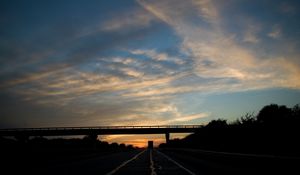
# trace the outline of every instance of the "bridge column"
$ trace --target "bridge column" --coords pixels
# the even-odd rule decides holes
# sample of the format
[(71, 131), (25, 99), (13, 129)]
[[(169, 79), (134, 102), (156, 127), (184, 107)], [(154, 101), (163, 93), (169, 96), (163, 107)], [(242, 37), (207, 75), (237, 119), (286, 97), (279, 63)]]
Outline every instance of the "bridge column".
[(166, 143), (169, 143), (170, 137), (170, 133), (165, 133)]

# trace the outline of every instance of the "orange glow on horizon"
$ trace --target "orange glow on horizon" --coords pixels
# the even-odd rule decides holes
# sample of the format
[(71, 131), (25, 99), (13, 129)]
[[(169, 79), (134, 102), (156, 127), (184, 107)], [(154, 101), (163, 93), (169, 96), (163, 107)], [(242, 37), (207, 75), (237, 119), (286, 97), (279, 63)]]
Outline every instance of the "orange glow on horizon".
[[(165, 143), (165, 135), (163, 134), (153, 134), (145, 135), (141, 134), (143, 135), (112, 135), (106, 136), (100, 140), (106, 141), (110, 143), (114, 143), (115, 142), (119, 144), (123, 143), (127, 145), (132, 145), (135, 147), (144, 148), (142, 147), (147, 147), (148, 143), (150, 140), (154, 142), (154, 147), (158, 147), (161, 143)], [(170, 139), (179, 138), (184, 138), (184, 137), (189, 134), (170, 134)]]
[[(151, 141), (148, 139), (136, 139), (136, 140), (125, 142), (123, 142), (124, 144), (129, 145), (133, 145), (134, 147), (145, 148), (148, 146), (148, 141)], [(154, 141), (154, 146), (157, 147), (162, 143), (165, 143), (165, 140), (159, 139), (152, 139), (153, 143)]]

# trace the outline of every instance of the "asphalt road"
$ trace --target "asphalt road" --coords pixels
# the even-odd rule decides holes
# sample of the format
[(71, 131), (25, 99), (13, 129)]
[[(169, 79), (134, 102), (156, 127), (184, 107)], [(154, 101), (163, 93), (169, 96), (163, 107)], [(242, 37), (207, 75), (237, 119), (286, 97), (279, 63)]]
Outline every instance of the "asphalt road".
[[(153, 149), (147, 149), (143, 150), (137, 150), (122, 152), (117, 152), (105, 155), (98, 155), (69, 161), (51, 162), (52, 163), (46, 162), (44, 164), (42, 159), (39, 163), (31, 163), (32, 160), (27, 162), (24, 161), (23, 167), (16, 163), (14, 167), (10, 167), (11, 172), (10, 174), (17, 172), (24, 174), (36, 174), (77, 175), (86, 174), (123, 175), (121, 174), (129, 175), (131, 174), (136, 175), (140, 174), (159, 175), (159, 174), (168, 175), (174, 174), (183, 175), (199, 174), (203, 175), (224, 174), (252, 174), (300, 174), (299, 171), (300, 162), (298, 158), (294, 158), (267, 156), (250, 155), (226, 153), (221, 153), (208, 151), (176, 149), (167, 149), (161, 150)], [(40, 160), (36, 160), (33, 162), (37, 162)]]
[(194, 174), (180, 165), (176, 162), (164, 154), (157, 150), (147, 149), (143, 149), (145, 150), (140, 150), (114, 153), (109, 155), (104, 156), (100, 156), (76, 161), (69, 163), (68, 162), (55, 165), (44, 166), (40, 168), (36, 167), (37, 168), (32, 167), (30, 174), (61, 174), (68, 175), (95, 174), (118, 175), (131, 175), (145, 174), (154, 175), (159, 174), (172, 175), (176, 174), (181, 175), (185, 175)]
[(300, 175), (300, 158), (292, 157), (275, 156), (267, 155), (241, 154), (235, 153), (217, 152), (200, 150), (184, 149), (166, 149), (161, 151), (188, 169), (196, 174), (211, 175), (219, 174), (242, 175), (273, 174), (296, 175)]

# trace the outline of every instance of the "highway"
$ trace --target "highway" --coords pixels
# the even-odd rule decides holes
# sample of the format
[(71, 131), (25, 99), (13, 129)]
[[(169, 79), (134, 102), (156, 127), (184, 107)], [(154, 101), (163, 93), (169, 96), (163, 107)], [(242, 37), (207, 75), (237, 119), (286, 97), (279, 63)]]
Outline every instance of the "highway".
[(20, 159), (23, 163), (15, 163), (14, 168), (10, 168), (11, 172), (10, 174), (18, 173), (27, 174), (49, 174), (80, 175), (82, 174), (113, 175), (131, 174), (135, 175), (139, 174), (160, 175), (160, 174), (167, 175), (175, 174), (182, 175), (187, 175), (198, 174), (202, 175), (225, 174), (269, 174), (273, 173), (290, 174), (299, 174), (299, 158), (294, 158), (267, 156), (263, 156), (243, 154), (237, 154), (217, 152), (196, 150), (174, 149), (145, 149), (143, 150), (135, 150), (123, 152), (117, 152), (104, 155), (88, 156), (83, 158), (65, 161), (56, 161), (34, 160), (33, 157), (26, 159)]
[(142, 150), (138, 150), (125, 152), (120, 152), (107, 155), (103, 156), (98, 156), (90, 158), (69, 162), (60, 163), (55, 165), (51, 164), (41, 167), (35, 167), (29, 168), (31, 174), (68, 174), (72, 175), (91, 174), (121, 175), (134, 174), (132, 175), (141, 174), (157, 175), (160, 174), (180, 174), (184, 175), (195, 174), (177, 163), (178, 162), (170, 161), (168, 156), (163, 153), (155, 149), (146, 149)]

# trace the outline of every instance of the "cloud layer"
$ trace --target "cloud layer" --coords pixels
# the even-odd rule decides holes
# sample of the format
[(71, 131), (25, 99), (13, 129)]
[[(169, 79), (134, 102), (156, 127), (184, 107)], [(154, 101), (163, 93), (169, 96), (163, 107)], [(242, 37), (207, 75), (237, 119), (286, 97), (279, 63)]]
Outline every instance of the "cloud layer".
[[(152, 125), (202, 123), (211, 117), (212, 112), (201, 108), (190, 110), (188, 106), (178, 104), (190, 104), (184, 96), (192, 94), (203, 96), (197, 103), (199, 107), (207, 95), (276, 88), (300, 89), (299, 32), (295, 29), (300, 24), (294, 22), (299, 15), (298, 6), (292, 2), (278, 3), (254, 1), (248, 6), (259, 10), (253, 11), (245, 10), (243, 3), (234, 0), (224, 3), (210, 0), (163, 1), (136, 0), (138, 1), (127, 2), (117, 7), (107, 2), (97, 4), (84, 4), (85, 10), (81, 8), (81, 4), (76, 3), (71, 8), (66, 1), (56, 10), (58, 16), (51, 16), (46, 7), (40, 4), (33, 5), (33, 11), (27, 11), (25, 4), (20, 4), (22, 9), (18, 11), (8, 2), (2, 5), (7, 9), (1, 13), (1, 26), (7, 26), (1, 29), (0, 56), (0, 94), (2, 107), (0, 115), (3, 127), (15, 126), (19, 127), (91, 125)], [(260, 10), (267, 7), (270, 9), (266, 15)], [(74, 17), (69, 12), (77, 12)], [(56, 8), (49, 5), (50, 11)], [(39, 15), (41, 19), (31, 17)]]

